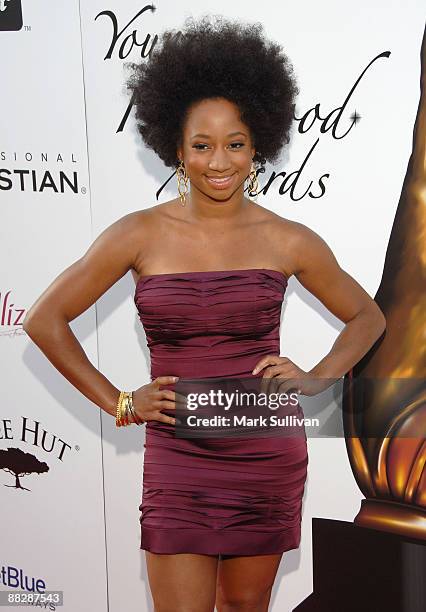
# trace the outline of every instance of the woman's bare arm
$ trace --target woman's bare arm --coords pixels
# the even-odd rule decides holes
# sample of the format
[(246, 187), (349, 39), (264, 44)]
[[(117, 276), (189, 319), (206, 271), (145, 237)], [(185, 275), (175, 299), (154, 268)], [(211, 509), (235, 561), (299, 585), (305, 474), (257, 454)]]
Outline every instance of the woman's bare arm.
[(256, 374), (263, 370), (261, 389), (275, 392), (277, 388), (274, 378), (280, 380), (278, 387), (281, 393), (294, 389), (305, 395), (314, 395), (326, 389), (350, 370), (367, 352), (383, 332), (386, 326), (385, 317), (376, 303), (358, 283), (340, 267), (331, 250), (322, 238), (302, 224), (288, 221), (279, 228), (285, 227), (279, 243), (283, 249), (282, 255), (287, 274), (294, 274), (299, 281), (309, 292), (320, 300), (325, 307), (345, 324), (327, 355), (309, 371), (305, 371), (286, 356), (268, 355), (260, 359), (252, 373)]
[(125, 215), (101, 233), (81, 259), (77, 260), (56, 278), (29, 309), (22, 327), (55, 367), (74, 386), (89, 399), (109, 414), (115, 415), (119, 391), (88, 359), (81, 345), (70, 328), (69, 323), (93, 305), (110, 287), (133, 267), (140, 249), (142, 211)]
[(357, 281), (341, 268), (330, 248), (320, 236), (305, 226), (297, 223), (298, 229), (295, 235), (294, 253), (296, 253), (294, 274), (300, 283), (311, 293), (320, 300), (325, 307), (346, 325), (336, 339), (330, 351), (309, 373), (315, 377), (335, 379), (347, 373), (367, 352), (387, 327), (385, 317), (376, 303), (360, 285)]

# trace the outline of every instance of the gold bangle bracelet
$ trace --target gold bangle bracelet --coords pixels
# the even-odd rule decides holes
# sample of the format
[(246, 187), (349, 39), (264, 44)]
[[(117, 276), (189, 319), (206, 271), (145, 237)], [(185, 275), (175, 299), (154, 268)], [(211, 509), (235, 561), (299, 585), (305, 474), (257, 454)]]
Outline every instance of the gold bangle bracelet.
[(128, 399), (128, 404), (130, 413), (132, 416), (134, 422), (138, 425), (142, 425), (145, 421), (137, 415), (135, 409), (134, 411), (133, 402), (133, 395), (131, 394)]
[(121, 426), (121, 405), (124, 394), (124, 391), (121, 391), (118, 398), (116, 414), (116, 425), (117, 427)]
[(127, 426), (135, 422), (137, 425), (141, 425), (146, 422), (138, 416), (135, 411), (133, 407), (133, 392), (121, 391), (119, 397), (117, 404), (116, 421), (116, 426), (119, 427), (123, 426)]
[(132, 392), (121, 391), (119, 397), (117, 404), (116, 422), (116, 426), (119, 427), (129, 425), (128, 410), (128, 399), (131, 393)]
[(124, 400), (124, 415), (123, 419), (126, 426), (130, 425), (131, 423), (129, 407), (129, 399), (130, 393), (126, 393)]

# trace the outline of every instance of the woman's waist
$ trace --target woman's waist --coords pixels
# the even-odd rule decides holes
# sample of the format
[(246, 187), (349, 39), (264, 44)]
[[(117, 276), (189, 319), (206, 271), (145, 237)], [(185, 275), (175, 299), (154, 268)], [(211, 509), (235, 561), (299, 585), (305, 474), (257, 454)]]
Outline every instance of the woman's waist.
[(222, 377), (226, 378), (245, 377), (252, 377), (252, 371), (260, 359), (269, 354), (279, 355), (279, 344), (270, 344), (266, 346), (255, 346), (240, 352), (227, 353), (216, 353), (212, 351), (200, 351), (187, 354), (183, 351), (171, 353), (156, 351), (151, 351), (151, 374), (152, 378), (169, 375), (192, 379), (197, 378), (213, 378)]

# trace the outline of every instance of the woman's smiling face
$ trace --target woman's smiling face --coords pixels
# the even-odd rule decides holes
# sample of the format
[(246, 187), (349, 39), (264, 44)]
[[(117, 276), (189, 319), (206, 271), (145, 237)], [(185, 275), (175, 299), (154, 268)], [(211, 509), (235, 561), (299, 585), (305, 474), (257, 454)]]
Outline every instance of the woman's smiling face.
[(255, 150), (249, 128), (240, 120), (240, 113), (237, 105), (223, 98), (208, 98), (195, 103), (189, 108), (183, 128), (182, 143), (177, 150), (178, 158), (183, 161), (191, 183), (191, 190), (195, 189), (211, 199), (223, 201), (228, 200), (238, 190), (244, 191), (244, 181), (249, 175)]

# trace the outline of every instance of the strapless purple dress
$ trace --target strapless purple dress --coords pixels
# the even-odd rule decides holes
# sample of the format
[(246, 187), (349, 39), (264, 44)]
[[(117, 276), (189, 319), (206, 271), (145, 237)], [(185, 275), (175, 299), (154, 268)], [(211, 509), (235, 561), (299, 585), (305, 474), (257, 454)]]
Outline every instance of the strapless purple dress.
[[(298, 547), (300, 543), (301, 508), (308, 463), (306, 436), (184, 439), (174, 436), (174, 426), (150, 420), (146, 425), (142, 499), (140, 507), (141, 541), (140, 548), (156, 553), (193, 553), (213, 555), (256, 555), (280, 553)], [(260, 358), (268, 354), (280, 354), (280, 316), (287, 280), (283, 273), (268, 269), (246, 269), (242, 270), (171, 273), (144, 276), (139, 279), (135, 291), (135, 303), (145, 331), (151, 358), (151, 380), (159, 376), (175, 375), (185, 379), (228, 377), (252, 377), (252, 370)], [(175, 389), (173, 384), (161, 388)]]

